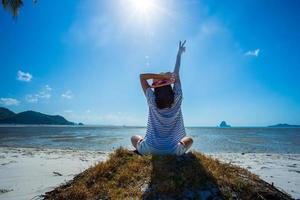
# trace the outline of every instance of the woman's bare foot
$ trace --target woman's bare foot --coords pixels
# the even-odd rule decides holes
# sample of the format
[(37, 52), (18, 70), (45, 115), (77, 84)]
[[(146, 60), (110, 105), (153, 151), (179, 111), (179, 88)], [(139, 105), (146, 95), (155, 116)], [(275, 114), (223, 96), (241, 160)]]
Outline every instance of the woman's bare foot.
[(132, 145), (136, 148), (138, 142), (143, 139), (143, 137), (138, 135), (135, 135), (131, 137), (131, 141)]

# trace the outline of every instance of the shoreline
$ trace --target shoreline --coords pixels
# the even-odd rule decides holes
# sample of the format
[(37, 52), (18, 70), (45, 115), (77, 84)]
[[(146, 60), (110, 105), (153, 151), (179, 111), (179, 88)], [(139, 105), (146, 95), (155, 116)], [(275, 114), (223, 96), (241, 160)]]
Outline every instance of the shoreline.
[[(81, 150), (73, 150), (30, 148), (6, 147), (0, 147), (0, 199), (29, 199), (36, 198), (40, 195), (72, 179), (77, 174), (81, 172), (100, 161), (105, 161), (110, 152), (105, 152)], [(230, 163), (244, 168), (257, 175), (267, 182), (279, 188), (292, 195), (293, 198), (300, 198), (300, 167), (300, 154), (257, 153), (204, 153), (223, 162)]]

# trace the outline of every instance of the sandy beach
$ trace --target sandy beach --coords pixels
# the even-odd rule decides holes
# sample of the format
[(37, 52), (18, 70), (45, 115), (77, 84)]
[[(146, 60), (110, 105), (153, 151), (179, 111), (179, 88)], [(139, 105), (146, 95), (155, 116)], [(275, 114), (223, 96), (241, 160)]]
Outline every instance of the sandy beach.
[[(11, 199), (39, 199), (39, 195), (43, 194), (57, 186), (73, 178), (77, 174), (92, 165), (107, 158), (108, 152), (85, 151), (69, 150), (48, 149), (26, 148), (10, 148), (2, 147), (0, 150), (0, 199), (10, 200)], [(270, 183), (274, 182), (274, 185), (290, 194), (295, 198), (300, 198), (300, 154), (281, 154), (247, 153), (243, 154), (239, 153), (217, 153), (215, 154), (210, 154), (212, 157), (217, 158), (224, 162), (229, 162), (247, 169), (252, 172), (258, 175), (264, 180)]]
[(283, 190), (292, 196), (293, 198), (298, 199), (300, 198), (300, 154), (279, 154), (255, 153), (220, 153), (216, 154), (208, 154), (213, 157), (225, 162), (233, 164), (247, 169), (251, 172), (258, 175), (262, 179), (271, 184), (273, 183), (277, 188)]
[(19, 199), (20, 200), (39, 199), (39, 195), (40, 195), (67, 181), (72, 179), (75, 175), (86, 169), (96, 163), (103, 160), (107, 157), (107, 153), (101, 152), (64, 150), (48, 149), (24, 148), (0, 148), (0, 199), (11, 200)]

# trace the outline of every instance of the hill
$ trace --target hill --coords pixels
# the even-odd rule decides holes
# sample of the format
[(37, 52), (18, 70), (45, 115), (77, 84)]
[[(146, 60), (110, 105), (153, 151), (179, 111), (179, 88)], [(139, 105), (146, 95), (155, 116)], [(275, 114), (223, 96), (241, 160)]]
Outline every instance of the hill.
[(0, 107), (0, 120), (3, 119), (7, 118), (12, 117), (16, 114), (15, 113), (6, 108)]
[(32, 111), (27, 111), (16, 114), (9, 110), (5, 108), (1, 108), (0, 111), (0, 116), (5, 116), (1, 118), (0, 119), (0, 124), (33, 124), (62, 125), (74, 125), (74, 123), (68, 121), (63, 117), (59, 115), (49, 115), (38, 112)]
[(212, 199), (218, 200), (223, 199), (241, 199), (246, 200), (250, 199), (279, 200), (293, 199), (288, 195), (262, 180), (257, 176), (244, 169), (230, 164), (226, 164), (198, 152), (189, 153), (182, 156), (141, 156), (134, 152), (119, 147), (114, 153), (112, 153), (107, 161), (101, 162), (96, 165), (77, 175), (73, 180), (46, 193), (43, 197), (46, 200), (57, 200), (70, 199), (74, 200), (95, 199), (201, 199), (205, 200)]
[(284, 123), (283, 124), (281, 123), (278, 124), (269, 126), (268, 127), (279, 128), (283, 127), (281, 128), (290, 128), (288, 127), (293, 128), (300, 127), (300, 125), (292, 125)]

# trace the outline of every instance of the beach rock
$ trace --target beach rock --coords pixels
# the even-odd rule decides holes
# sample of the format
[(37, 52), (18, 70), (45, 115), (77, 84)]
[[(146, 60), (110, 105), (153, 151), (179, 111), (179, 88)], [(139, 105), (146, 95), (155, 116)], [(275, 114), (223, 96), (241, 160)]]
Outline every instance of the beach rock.
[(80, 157), (79, 159), (84, 162), (88, 162), (89, 160), (83, 157)]
[(56, 176), (62, 176), (62, 174), (58, 172), (55, 171), (52, 173)]
[(300, 173), (300, 170), (287, 170), (290, 172)]
[(1, 194), (13, 191), (13, 189), (0, 189), (0, 194)]
[(222, 121), (219, 126), (221, 128), (228, 128), (232, 126), (228, 125), (225, 121)]
[(13, 163), (17, 163), (17, 161), (11, 160), (8, 162), (0, 164), (3, 166), (6, 165)]
[(263, 166), (259, 169), (269, 169), (269, 167)]

